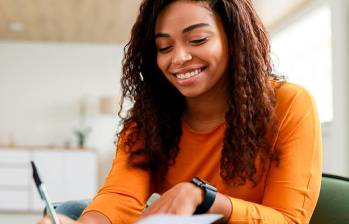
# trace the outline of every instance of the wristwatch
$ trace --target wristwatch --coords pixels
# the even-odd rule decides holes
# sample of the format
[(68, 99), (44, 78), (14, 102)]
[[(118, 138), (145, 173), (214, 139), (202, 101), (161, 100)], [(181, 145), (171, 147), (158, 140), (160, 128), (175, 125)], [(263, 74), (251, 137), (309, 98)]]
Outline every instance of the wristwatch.
[(205, 195), (204, 198), (203, 202), (199, 205), (197, 207), (194, 213), (195, 214), (202, 214), (207, 212), (211, 207), (214, 202), (216, 197), (217, 189), (213, 186), (207, 182), (203, 180), (198, 177), (194, 177), (191, 181), (191, 183), (192, 183), (203, 190)]

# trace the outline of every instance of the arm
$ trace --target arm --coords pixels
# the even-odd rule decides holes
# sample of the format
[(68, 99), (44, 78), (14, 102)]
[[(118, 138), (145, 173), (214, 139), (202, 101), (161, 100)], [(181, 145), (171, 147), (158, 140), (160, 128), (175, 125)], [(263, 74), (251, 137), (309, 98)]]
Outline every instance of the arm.
[(278, 167), (274, 162), (271, 166), (267, 179), (267, 183), (262, 204), (272, 208), (280, 212), (288, 223), (308, 223), (316, 205), (320, 190), (322, 169), (322, 149), (320, 123), (318, 117), (314, 100), (305, 89), (300, 89), (290, 103), (289, 111), (284, 117), (281, 123), (279, 134), (275, 146), (280, 152), (280, 163)]
[(82, 215), (79, 220), (78, 223), (83, 224), (111, 224), (110, 220), (104, 215), (102, 213), (95, 211), (90, 211), (92, 212), (88, 212)]
[(124, 139), (121, 137), (118, 143), (116, 157), (113, 162), (111, 170), (103, 185), (98, 192), (91, 203), (84, 211), (79, 221), (86, 224), (93, 223), (133, 223), (141, 214), (145, 206), (146, 201), (149, 196), (151, 191), (150, 187), (150, 175), (148, 171), (142, 169), (131, 167), (127, 164), (128, 158), (128, 154), (123, 143)]
[[(85, 210), (78, 221), (75, 221), (63, 215), (59, 215), (60, 222), (63, 224), (110, 224), (115, 223), (119, 224), (126, 223), (132, 223), (139, 217), (143, 210), (147, 199), (151, 192), (150, 185), (150, 175), (148, 171), (128, 166), (128, 153), (125, 151), (124, 140), (121, 136), (118, 142), (118, 144), (115, 158), (108, 176), (102, 186), (93, 200)], [(51, 223), (50, 219), (46, 216), (37, 222), (43, 224), (47, 224)]]
[[(285, 98), (278, 99), (277, 114), (281, 114), (279, 117), (279, 128), (275, 143), (275, 147), (280, 153), (280, 162), (278, 166), (275, 162), (271, 163), (270, 168), (267, 174), (264, 195), (261, 204), (254, 203), (230, 197), (232, 205), (232, 214), (228, 223), (308, 223), (317, 201), (320, 189), (322, 166), (321, 138), (319, 121), (313, 99), (309, 95), (304, 89), (298, 87), (295, 94), (291, 97), (277, 96)], [(291, 86), (286, 88), (295, 88)]]

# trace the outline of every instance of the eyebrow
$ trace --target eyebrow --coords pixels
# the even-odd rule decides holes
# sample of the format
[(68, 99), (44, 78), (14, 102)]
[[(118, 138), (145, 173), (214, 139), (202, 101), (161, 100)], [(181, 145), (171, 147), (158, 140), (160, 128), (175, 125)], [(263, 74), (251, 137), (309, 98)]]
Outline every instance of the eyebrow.
[[(206, 23), (197, 23), (199, 24), (194, 24), (187, 27), (183, 29), (182, 33), (186, 33), (190, 32), (195, 29), (208, 26), (210, 25)], [(170, 37), (170, 35), (166, 33), (156, 33), (155, 36), (155, 38), (164, 37)]]

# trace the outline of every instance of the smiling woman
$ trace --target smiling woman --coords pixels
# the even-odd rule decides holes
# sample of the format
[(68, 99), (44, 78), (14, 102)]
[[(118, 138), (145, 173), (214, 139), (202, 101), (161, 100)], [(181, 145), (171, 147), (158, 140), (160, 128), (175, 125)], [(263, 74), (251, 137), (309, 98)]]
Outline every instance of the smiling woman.
[[(228, 55), (227, 41), (222, 24), (219, 17), (214, 15), (208, 8), (204, 7), (205, 3), (202, 2), (202, 7), (190, 2), (177, 2), (170, 5), (159, 14), (155, 27), (155, 33), (156, 45), (158, 50), (157, 57), (157, 63), (160, 69), (170, 83), (178, 89), (182, 95), (188, 98), (197, 98), (204, 94), (206, 98), (211, 94), (215, 94), (217, 89), (226, 89), (227, 85), (225, 72), (227, 67)], [(216, 97), (219, 99), (226, 99), (225, 95)], [(227, 91), (219, 91), (222, 95)]]
[[(250, 0), (210, 0), (204, 1), (172, 0), (144, 0), (125, 52), (122, 81), (123, 99), (128, 98), (135, 103), (124, 119), (124, 128), (119, 134), (116, 157), (108, 177), (96, 196), (80, 218), (80, 223), (132, 223), (149, 215), (166, 213), (182, 215), (209, 213), (223, 214), (222, 223), (308, 223), (318, 198), (321, 178), (321, 144), (319, 122), (313, 99), (304, 88), (284, 81), (272, 73), (270, 58), (269, 40), (263, 25), (257, 15)], [(143, 212), (146, 200), (154, 192), (160, 193), (161, 197)]]

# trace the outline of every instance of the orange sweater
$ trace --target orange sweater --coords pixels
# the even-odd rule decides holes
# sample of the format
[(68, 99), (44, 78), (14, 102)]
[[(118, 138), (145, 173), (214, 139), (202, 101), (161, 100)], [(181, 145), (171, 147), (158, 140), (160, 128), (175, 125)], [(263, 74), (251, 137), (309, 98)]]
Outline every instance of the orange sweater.
[(91, 211), (99, 211), (109, 218), (112, 223), (133, 223), (141, 213), (149, 196), (154, 192), (162, 193), (178, 183), (191, 180), (193, 176), (198, 176), (208, 181), (217, 187), (218, 191), (230, 197), (233, 207), (229, 223), (308, 223), (317, 201), (320, 188), (322, 168), (322, 151), (320, 126), (314, 101), (305, 89), (293, 84), (285, 83), (276, 92), (277, 96), (276, 113), (279, 121), (276, 138), (270, 139), (273, 144), (273, 148), (280, 150), (280, 163), (278, 167), (274, 162), (269, 164), (267, 174), (254, 188), (250, 182), (240, 187), (232, 187), (224, 183), (220, 176), (219, 167), (222, 144), (226, 124), (222, 124), (208, 133), (202, 133), (191, 130), (189, 126), (183, 123), (183, 134), (180, 141), (180, 151), (176, 159), (176, 164), (171, 166), (167, 175), (163, 182), (155, 185), (155, 190), (151, 187), (149, 171), (127, 167), (127, 155), (123, 149), (122, 140), (119, 141), (117, 153), (110, 172), (104, 184), (84, 213)]

